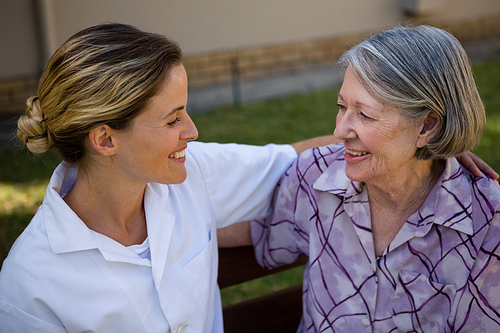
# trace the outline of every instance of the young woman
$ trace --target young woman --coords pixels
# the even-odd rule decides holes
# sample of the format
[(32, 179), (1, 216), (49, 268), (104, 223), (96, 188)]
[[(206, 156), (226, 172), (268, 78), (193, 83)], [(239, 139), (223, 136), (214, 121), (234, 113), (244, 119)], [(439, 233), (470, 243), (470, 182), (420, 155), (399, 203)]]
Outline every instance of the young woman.
[(300, 151), (312, 144), (332, 143), (331, 137), (290, 145), (251, 146), (187, 143), (197, 138), (197, 130), (186, 111), (187, 79), (179, 47), (164, 37), (121, 24), (107, 24), (88, 28), (69, 38), (51, 58), (40, 81), (38, 97), (29, 98), (27, 113), (19, 119), (18, 135), (32, 152), (41, 153), (51, 148), (57, 149), (64, 161), (53, 174), (43, 203), (27, 228), (13, 246), (0, 272), (0, 332), (222, 332), (222, 315), (217, 280), (217, 229), (236, 222), (265, 216), (270, 208), (270, 197), (278, 180), (297, 155), (294, 147)]

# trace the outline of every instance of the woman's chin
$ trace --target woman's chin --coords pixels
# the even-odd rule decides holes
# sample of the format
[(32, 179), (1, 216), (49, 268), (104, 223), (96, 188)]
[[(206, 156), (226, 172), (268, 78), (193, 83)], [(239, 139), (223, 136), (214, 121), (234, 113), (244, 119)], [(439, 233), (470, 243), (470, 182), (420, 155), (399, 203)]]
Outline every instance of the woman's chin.
[(366, 182), (367, 177), (365, 173), (361, 173), (354, 170), (350, 170), (349, 168), (346, 168), (345, 173), (348, 178), (353, 181), (358, 182)]

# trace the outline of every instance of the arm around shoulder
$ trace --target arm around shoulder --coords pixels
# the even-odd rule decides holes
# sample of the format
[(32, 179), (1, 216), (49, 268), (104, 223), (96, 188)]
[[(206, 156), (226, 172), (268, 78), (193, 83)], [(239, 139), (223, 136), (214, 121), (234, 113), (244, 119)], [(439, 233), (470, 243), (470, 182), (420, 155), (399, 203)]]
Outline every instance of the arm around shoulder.
[(252, 241), (250, 233), (250, 222), (248, 221), (236, 223), (227, 227), (222, 228), (217, 230), (218, 247), (222, 248), (231, 247), (235, 247), (252, 245)]
[(308, 149), (318, 147), (325, 146), (330, 144), (334, 144), (341, 143), (341, 141), (336, 139), (333, 135), (327, 135), (325, 136), (321, 136), (301, 141), (291, 144), (293, 148), (297, 151), (297, 155), (304, 151)]

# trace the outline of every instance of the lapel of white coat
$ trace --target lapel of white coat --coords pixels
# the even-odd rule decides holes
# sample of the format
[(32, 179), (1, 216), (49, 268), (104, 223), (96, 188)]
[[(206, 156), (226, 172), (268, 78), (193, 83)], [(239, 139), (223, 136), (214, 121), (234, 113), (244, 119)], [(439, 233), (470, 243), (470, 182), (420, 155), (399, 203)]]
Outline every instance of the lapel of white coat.
[[(156, 191), (156, 186), (147, 186), (144, 200), (151, 254), (152, 273), (161, 306), (173, 333), (179, 328), (186, 325), (195, 331), (203, 331), (206, 323), (204, 319), (207, 318), (208, 304), (213, 295), (199, 295), (205, 291), (210, 292), (210, 288), (206, 284), (210, 285), (210, 275), (211, 269), (203, 269), (201, 264), (212, 265), (214, 260), (209, 252), (208, 258), (203, 256), (185, 265), (179, 264), (179, 253), (174, 253), (179, 242), (184, 242), (188, 240), (175, 239), (175, 237), (186, 237), (177, 233), (176, 230), (180, 228), (175, 223), (182, 223), (174, 215), (167, 210), (169, 206), (168, 196), (170, 195), (168, 187), (162, 187), (161, 194)], [(198, 270), (202, 272), (197, 284), (193, 278), (193, 271), (195, 277)]]

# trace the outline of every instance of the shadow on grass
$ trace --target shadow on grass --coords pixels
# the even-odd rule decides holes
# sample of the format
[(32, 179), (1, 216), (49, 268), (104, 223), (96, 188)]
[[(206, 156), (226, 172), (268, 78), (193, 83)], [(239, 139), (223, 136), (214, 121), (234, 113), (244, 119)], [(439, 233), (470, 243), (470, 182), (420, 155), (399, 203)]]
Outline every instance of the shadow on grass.
[[(34, 183), (48, 181), (53, 171), (59, 162), (59, 157), (55, 151), (50, 151), (41, 156), (35, 156), (25, 148), (18, 146), (7, 147), (0, 149), (0, 185), (14, 186), (20, 192), (25, 186), (28, 187)], [(27, 207), (23, 206), (7, 210), (2, 208), (6, 202), (2, 202), (0, 197), (0, 263), (2, 263), (15, 240), (19, 236), (29, 223), (41, 202), (30, 202)]]
[(49, 151), (43, 155), (37, 156), (34, 155), (25, 148), (18, 146), (14, 146), (8, 148), (0, 149), (0, 182), (5, 183), (22, 183), (40, 179), (49, 179), (53, 171), (60, 161), (56, 151)]

